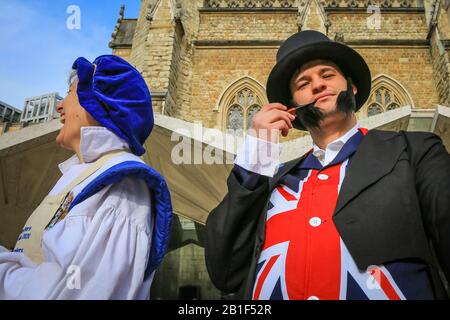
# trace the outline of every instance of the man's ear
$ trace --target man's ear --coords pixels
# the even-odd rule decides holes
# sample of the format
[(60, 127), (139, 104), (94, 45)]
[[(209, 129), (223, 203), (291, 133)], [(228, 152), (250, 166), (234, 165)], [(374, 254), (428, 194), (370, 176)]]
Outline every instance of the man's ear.
[(356, 95), (358, 91), (356, 86), (353, 84), (352, 83), (353, 94)]

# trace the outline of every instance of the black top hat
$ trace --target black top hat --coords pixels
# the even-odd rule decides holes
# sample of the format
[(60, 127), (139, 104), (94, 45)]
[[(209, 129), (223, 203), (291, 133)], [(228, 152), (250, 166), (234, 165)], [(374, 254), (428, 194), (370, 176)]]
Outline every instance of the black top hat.
[(340, 68), (346, 77), (351, 77), (359, 92), (355, 95), (356, 101), (356, 111), (360, 109), (369, 96), (371, 87), (371, 78), (370, 71), (365, 61), (356, 51), (344, 44), (330, 40), (327, 36), (317, 31), (311, 30), (305, 30), (297, 33), (291, 36), (282, 44), (277, 53), (277, 63), (273, 68), (268, 78), (267, 85), (267, 94), (269, 102), (277, 102), (289, 107), (291, 103), (290, 81), (295, 72), (306, 62), (317, 59), (324, 59), (332, 61)]

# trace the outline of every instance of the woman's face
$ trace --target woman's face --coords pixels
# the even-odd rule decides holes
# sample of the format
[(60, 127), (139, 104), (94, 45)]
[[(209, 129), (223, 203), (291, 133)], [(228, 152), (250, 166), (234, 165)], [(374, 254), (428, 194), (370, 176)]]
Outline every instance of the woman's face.
[(75, 80), (70, 86), (68, 93), (64, 100), (57, 105), (57, 112), (60, 113), (60, 120), (64, 125), (56, 138), (56, 143), (62, 147), (73, 151), (79, 154), (80, 137), (81, 127), (90, 126), (99, 126), (98, 122), (81, 106), (79, 102), (76, 88), (79, 80)]

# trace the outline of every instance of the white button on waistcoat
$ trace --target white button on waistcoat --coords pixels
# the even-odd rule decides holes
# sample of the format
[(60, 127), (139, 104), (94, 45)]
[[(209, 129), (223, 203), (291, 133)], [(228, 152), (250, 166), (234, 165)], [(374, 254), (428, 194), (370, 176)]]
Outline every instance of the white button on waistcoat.
[(329, 176), (326, 174), (319, 174), (318, 177), (318, 179), (324, 181), (329, 179)]
[(309, 220), (309, 224), (313, 227), (317, 227), (320, 226), (322, 221), (321, 220), (319, 217), (314, 217)]

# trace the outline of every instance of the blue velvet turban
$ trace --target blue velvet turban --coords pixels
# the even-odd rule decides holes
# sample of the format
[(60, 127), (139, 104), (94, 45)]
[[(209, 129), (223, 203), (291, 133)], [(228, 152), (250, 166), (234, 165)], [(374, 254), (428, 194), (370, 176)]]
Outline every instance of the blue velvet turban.
[(129, 144), (131, 152), (139, 156), (145, 152), (143, 145), (152, 130), (154, 123), (151, 96), (144, 79), (136, 69), (126, 61), (119, 57), (112, 55), (103, 55), (96, 58), (92, 64), (82, 56), (74, 61), (72, 68), (77, 70), (78, 80), (77, 92), (80, 104), (101, 125), (109, 129)]

